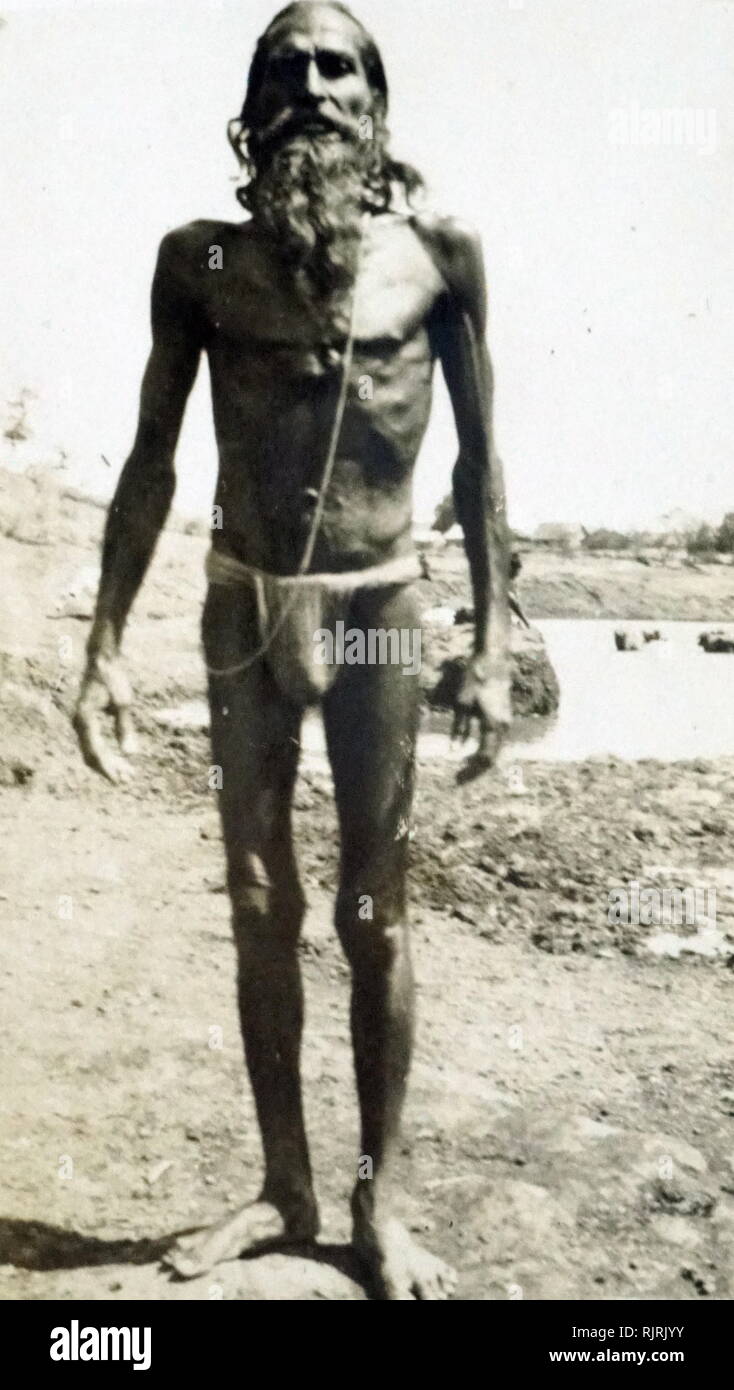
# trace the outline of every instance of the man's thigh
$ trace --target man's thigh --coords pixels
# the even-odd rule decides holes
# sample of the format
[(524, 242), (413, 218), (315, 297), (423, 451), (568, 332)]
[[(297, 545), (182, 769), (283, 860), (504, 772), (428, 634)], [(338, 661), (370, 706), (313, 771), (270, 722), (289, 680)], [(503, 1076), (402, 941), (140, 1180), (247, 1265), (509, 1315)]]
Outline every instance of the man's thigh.
[[(378, 861), (387, 874), (404, 869), (413, 792), (415, 752), (420, 702), (420, 680), (418, 672), (408, 675), (401, 660), (384, 660), (344, 667), (324, 702), (324, 719), (341, 829), (343, 871), (350, 877), (366, 868), (375, 873)], [(362, 593), (353, 604), (348, 626), (365, 632), (409, 632), (414, 645), (420, 627), (417, 603), (412, 587)], [(373, 644), (373, 654), (394, 655), (397, 649), (394, 643)], [(370, 650), (365, 639), (365, 653)]]
[(202, 637), (208, 673), (212, 760), (216, 772), (225, 841), (230, 867), (243, 867), (252, 854), (265, 861), (267, 870), (291, 859), (290, 812), (293, 788), (297, 772), (302, 711), (283, 696), (262, 657), (251, 660), (260, 642), (254, 596), (247, 590), (211, 586), (206, 600), (202, 622)]

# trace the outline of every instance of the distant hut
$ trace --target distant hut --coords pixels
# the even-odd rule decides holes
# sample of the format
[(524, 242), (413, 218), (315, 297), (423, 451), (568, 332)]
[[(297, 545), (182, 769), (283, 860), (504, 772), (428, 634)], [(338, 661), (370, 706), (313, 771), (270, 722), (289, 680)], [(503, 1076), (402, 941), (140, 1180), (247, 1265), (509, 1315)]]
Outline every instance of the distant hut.
[(534, 532), (533, 541), (534, 545), (542, 548), (566, 551), (576, 551), (581, 548), (585, 533), (584, 527), (578, 523), (549, 523), (540, 524)]

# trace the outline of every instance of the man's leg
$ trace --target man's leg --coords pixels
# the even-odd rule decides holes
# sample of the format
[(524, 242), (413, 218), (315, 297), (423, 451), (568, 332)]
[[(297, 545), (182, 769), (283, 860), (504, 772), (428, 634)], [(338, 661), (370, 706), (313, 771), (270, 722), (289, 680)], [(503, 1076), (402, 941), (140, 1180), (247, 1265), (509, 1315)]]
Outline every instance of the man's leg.
[[(341, 872), (336, 915), (338, 932), (352, 970), (352, 1032), (361, 1121), (361, 1165), (370, 1176), (358, 1177), (352, 1201), (354, 1246), (370, 1270), (378, 1296), (389, 1299), (448, 1298), (455, 1284), (453, 1271), (415, 1244), (393, 1214), (394, 1173), (400, 1120), (411, 1057), (414, 997), (406, 915), (406, 868), (420, 694), (418, 675), (404, 674), (400, 665), (346, 666), (324, 702), (324, 716), (341, 829)], [(418, 612), (412, 592), (403, 588), (361, 594), (353, 606), (350, 625), (363, 628), (418, 628)]]
[[(238, 995), (242, 1035), (264, 1149), (265, 1177), (260, 1199), (213, 1227), (181, 1242), (167, 1259), (180, 1274), (193, 1278), (223, 1259), (233, 1258), (265, 1240), (314, 1238), (318, 1224), (303, 1117), (299, 1062), (304, 1003), (296, 948), (305, 907), (292, 844), (291, 803), (298, 762), (301, 710), (284, 698), (262, 660), (233, 677), (210, 676), (212, 761), (221, 768), (220, 809), (227, 861), (227, 876), (238, 961)], [(203, 628), (208, 665), (222, 668), (243, 660), (258, 638), (250, 594), (212, 588), (206, 605)]]

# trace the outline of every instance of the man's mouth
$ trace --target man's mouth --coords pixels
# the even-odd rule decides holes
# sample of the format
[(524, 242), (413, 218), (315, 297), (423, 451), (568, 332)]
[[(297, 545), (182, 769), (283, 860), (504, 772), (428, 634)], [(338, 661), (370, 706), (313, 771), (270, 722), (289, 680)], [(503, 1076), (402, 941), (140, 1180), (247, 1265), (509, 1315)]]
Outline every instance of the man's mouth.
[(346, 133), (342, 127), (328, 117), (316, 111), (294, 112), (276, 119), (261, 137), (262, 143), (270, 145), (281, 144), (294, 137), (304, 135), (312, 137), (333, 136), (344, 138)]
[(344, 132), (337, 124), (328, 118), (317, 113), (303, 113), (291, 119), (279, 134), (279, 138), (289, 138), (293, 136), (306, 135), (311, 137), (332, 136), (343, 138)]
[(293, 126), (294, 130), (302, 130), (310, 132), (339, 133), (337, 127), (327, 118), (321, 117), (317, 115), (308, 115), (294, 121)]

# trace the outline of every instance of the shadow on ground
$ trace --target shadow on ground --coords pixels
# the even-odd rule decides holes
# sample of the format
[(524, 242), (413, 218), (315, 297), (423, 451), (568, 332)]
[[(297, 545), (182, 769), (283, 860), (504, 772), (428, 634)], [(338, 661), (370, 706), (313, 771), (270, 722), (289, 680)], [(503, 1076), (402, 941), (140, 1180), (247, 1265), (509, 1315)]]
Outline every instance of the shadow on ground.
[(362, 1273), (348, 1244), (320, 1244), (286, 1245), (273, 1241), (237, 1260), (225, 1262), (199, 1279), (182, 1280), (159, 1264), (177, 1239), (197, 1228), (176, 1231), (158, 1238), (128, 1239), (107, 1239), (64, 1229), (41, 1222), (0, 1218), (0, 1264), (33, 1271), (93, 1270), (105, 1265), (118, 1276), (113, 1290), (123, 1296), (129, 1281), (119, 1267), (149, 1267), (147, 1273), (157, 1291), (147, 1296), (160, 1298), (201, 1297), (205, 1285), (204, 1297), (248, 1297), (262, 1297), (261, 1289), (271, 1282), (279, 1288), (269, 1296), (280, 1298), (367, 1298)]

